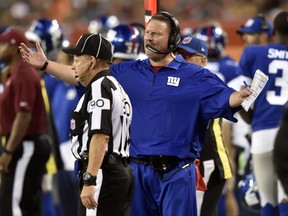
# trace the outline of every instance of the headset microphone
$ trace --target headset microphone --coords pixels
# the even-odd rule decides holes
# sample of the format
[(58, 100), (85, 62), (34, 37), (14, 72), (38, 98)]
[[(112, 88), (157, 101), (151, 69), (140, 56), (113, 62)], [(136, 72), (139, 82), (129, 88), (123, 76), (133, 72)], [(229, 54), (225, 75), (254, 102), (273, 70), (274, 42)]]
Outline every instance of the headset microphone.
[(155, 53), (158, 54), (169, 54), (171, 51), (166, 52), (162, 52), (156, 49), (150, 45), (148, 44), (146, 44), (145, 47), (150, 50), (150, 51)]
[(93, 63), (91, 61), (90, 64), (88, 68), (79, 75), (75, 75), (75, 78), (82, 77), (83, 77), (85, 73), (89, 70), (90, 70), (91, 67)]

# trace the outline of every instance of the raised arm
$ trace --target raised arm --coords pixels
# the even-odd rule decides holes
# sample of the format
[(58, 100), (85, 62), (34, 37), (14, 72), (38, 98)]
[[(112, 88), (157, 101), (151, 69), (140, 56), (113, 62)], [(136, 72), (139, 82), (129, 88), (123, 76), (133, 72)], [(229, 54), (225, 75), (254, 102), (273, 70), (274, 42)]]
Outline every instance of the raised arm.
[(25, 62), (38, 69), (42, 68), (46, 61), (48, 61), (48, 63), (47, 67), (44, 71), (56, 77), (61, 80), (73, 85), (78, 85), (77, 81), (75, 78), (75, 74), (72, 68), (72, 66), (61, 64), (53, 61), (47, 60), (46, 56), (43, 51), (41, 47), (39, 42), (37, 42), (36, 45), (36, 51), (33, 51), (29, 48), (23, 43), (19, 46), (19, 49), (21, 53), (22, 57)]

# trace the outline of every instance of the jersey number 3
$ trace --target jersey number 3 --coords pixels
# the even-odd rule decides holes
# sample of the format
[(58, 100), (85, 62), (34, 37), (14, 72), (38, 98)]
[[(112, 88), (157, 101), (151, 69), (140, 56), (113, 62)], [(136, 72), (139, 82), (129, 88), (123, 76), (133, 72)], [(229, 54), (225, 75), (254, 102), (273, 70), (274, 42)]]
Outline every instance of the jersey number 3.
[(287, 102), (288, 98), (288, 61), (278, 60), (273, 60), (269, 65), (269, 70), (268, 70), (270, 74), (276, 74), (280, 69), (282, 72), (282, 76), (280, 77), (276, 77), (274, 86), (280, 88), (280, 94), (276, 95), (276, 91), (272, 90), (267, 91), (267, 96), (266, 94), (267, 100), (271, 105), (283, 105)]

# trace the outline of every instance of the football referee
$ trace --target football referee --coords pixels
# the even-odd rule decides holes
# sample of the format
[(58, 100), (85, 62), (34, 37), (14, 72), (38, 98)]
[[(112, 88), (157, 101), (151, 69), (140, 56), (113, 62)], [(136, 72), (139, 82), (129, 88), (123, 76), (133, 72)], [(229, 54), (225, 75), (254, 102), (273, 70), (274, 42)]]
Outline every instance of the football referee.
[(112, 44), (99, 34), (86, 34), (81, 36), (75, 48), (67, 48), (62, 50), (66, 53), (74, 56), (74, 61), (72, 67), (75, 72), (75, 77), (86, 89), (85, 93), (79, 101), (71, 116), (72, 153), (78, 160), (80, 195), (78, 214), (79, 216), (108, 215), (114, 216), (121, 215), (129, 215), (134, 183), (134, 177), (130, 166), (127, 161), (129, 149), (130, 136), (129, 131), (132, 115), (132, 110), (130, 100), (125, 92), (115, 78), (110, 75), (109, 68), (112, 61), (113, 53)]

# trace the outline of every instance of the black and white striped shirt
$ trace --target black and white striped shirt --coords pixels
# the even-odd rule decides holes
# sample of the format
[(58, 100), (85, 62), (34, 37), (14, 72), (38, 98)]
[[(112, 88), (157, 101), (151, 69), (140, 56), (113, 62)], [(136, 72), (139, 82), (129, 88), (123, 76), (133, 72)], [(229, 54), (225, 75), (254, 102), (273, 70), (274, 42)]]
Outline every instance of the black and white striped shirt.
[(110, 137), (107, 152), (109, 154), (113, 153), (123, 157), (129, 157), (130, 134), (129, 130), (132, 117), (132, 108), (130, 100), (128, 96), (115, 78), (111, 75), (109, 71), (105, 70), (97, 74), (89, 84), (86, 89), (85, 93), (81, 98), (71, 116), (71, 120), (72, 152), (77, 159), (80, 159), (84, 152), (89, 150), (89, 146), (90, 140), (93, 134), (98, 133), (106, 134)]

